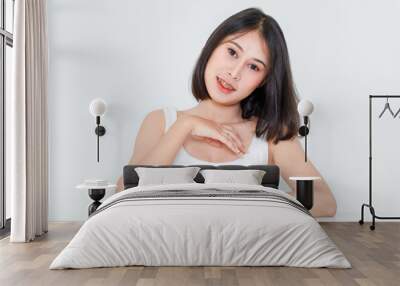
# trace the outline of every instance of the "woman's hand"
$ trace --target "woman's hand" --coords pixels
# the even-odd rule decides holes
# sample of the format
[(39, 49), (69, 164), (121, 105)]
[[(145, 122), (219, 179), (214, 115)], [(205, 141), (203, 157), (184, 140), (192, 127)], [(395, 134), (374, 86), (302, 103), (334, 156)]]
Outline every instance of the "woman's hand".
[(234, 129), (234, 128), (228, 125), (224, 124), (220, 124), (215, 122), (198, 116), (188, 115), (180, 115), (179, 121), (180, 120), (190, 121), (191, 130), (190, 135), (195, 138), (200, 139), (210, 144), (218, 147), (221, 146), (221, 143), (231, 150), (233, 152), (237, 154), (243, 153), (245, 152), (245, 148), (240, 137)]

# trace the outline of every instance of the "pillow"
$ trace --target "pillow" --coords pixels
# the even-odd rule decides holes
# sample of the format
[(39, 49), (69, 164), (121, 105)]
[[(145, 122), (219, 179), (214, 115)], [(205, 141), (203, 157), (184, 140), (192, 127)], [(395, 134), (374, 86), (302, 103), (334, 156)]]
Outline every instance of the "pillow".
[(231, 183), (244, 184), (257, 185), (261, 185), (264, 176), (266, 172), (262, 170), (225, 170), (211, 169), (201, 170), (200, 173), (204, 177), (205, 183)]
[(139, 179), (138, 186), (151, 185), (175, 184), (192, 183), (196, 183), (194, 179), (201, 168), (197, 167), (183, 167), (173, 168), (163, 167), (157, 168), (138, 167), (134, 169), (138, 175)]

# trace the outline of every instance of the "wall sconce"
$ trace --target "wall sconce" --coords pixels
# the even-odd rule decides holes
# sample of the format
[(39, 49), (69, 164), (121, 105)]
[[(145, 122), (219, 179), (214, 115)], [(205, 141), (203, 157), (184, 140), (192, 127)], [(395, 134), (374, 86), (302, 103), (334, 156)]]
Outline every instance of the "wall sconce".
[(104, 115), (106, 111), (107, 106), (105, 101), (99, 98), (96, 98), (90, 102), (89, 109), (90, 113), (96, 118), (96, 122), (97, 126), (95, 129), (95, 133), (97, 136), (97, 162), (99, 162), (99, 137), (104, 135), (106, 133), (106, 129), (102, 126), (100, 124), (100, 116)]
[(305, 138), (305, 162), (307, 162), (307, 136), (309, 132), (309, 117), (308, 117), (313, 111), (314, 107), (312, 103), (309, 101), (304, 99), (299, 102), (297, 107), (299, 114), (303, 117), (304, 123), (299, 129), (299, 132), (300, 136), (304, 136)]

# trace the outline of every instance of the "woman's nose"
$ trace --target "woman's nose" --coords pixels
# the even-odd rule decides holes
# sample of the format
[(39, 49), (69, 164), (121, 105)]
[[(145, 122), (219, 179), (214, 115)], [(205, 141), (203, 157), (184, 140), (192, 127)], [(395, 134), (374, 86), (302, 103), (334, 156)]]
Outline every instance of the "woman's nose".
[(228, 72), (229, 75), (235, 80), (240, 80), (240, 72), (236, 69), (235, 68), (232, 72)]
[(238, 64), (233, 67), (232, 67), (231, 71), (228, 72), (228, 73), (233, 79), (237, 81), (241, 79), (241, 73), (240, 75), (241, 69), (242, 64)]

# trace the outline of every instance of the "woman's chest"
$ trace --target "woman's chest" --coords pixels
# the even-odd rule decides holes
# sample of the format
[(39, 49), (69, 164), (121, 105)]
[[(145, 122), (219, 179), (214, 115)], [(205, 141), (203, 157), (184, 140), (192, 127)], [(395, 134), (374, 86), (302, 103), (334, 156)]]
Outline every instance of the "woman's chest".
[(255, 135), (253, 129), (249, 128), (245, 125), (240, 126), (235, 126), (234, 129), (236, 133), (240, 139), (244, 147), (245, 154), (239, 154), (235, 153), (223, 143), (206, 137), (197, 137), (189, 136), (185, 141), (182, 146), (185, 152), (197, 159), (210, 162), (220, 163), (237, 160), (243, 156), (247, 156), (248, 153), (254, 140)]

